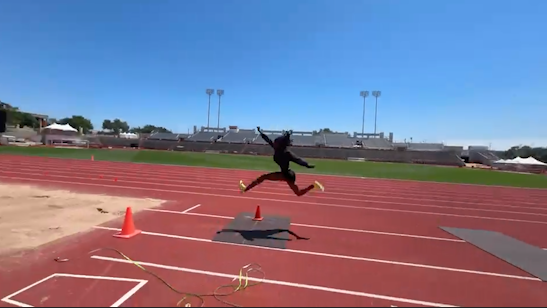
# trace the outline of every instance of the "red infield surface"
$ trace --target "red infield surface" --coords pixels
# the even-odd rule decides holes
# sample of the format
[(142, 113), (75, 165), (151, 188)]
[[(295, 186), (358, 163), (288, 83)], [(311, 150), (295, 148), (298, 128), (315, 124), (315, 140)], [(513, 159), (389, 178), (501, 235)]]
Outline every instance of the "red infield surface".
[[(252, 171), (38, 158), (1, 155), (0, 160), (0, 181), (19, 183), (29, 183), (78, 191), (170, 200), (161, 207), (134, 214), (136, 226), (144, 232), (128, 241), (110, 236), (121, 228), (121, 221), (112, 221), (91, 232), (63, 239), (23, 255), (17, 262), (5, 263), (0, 280), (0, 306), (174, 306), (182, 297), (151, 276), (112, 251), (102, 250), (89, 254), (92, 250), (105, 247), (118, 249), (182, 291), (197, 293), (208, 293), (237, 277), (240, 267), (250, 263), (259, 263), (267, 275), (262, 284), (231, 296), (226, 300), (246, 306), (547, 306), (547, 287), (539, 279), (442, 231), (439, 226), (484, 229), (501, 232), (540, 247), (547, 247), (547, 190), (507, 188), (298, 174), (298, 183), (303, 186), (317, 179), (326, 186), (324, 193), (314, 191), (303, 197), (295, 197), (285, 184), (267, 182), (245, 195), (238, 193), (237, 184), (241, 178), (247, 183), (260, 173)], [(291, 230), (310, 240), (293, 240), (282, 250), (212, 242), (213, 236), (241, 212), (253, 212), (259, 204), (263, 215), (280, 215), (291, 217)], [(205, 298), (205, 306), (223, 306), (213, 298)], [(59, 256), (70, 261), (61, 263), (52, 260)]]

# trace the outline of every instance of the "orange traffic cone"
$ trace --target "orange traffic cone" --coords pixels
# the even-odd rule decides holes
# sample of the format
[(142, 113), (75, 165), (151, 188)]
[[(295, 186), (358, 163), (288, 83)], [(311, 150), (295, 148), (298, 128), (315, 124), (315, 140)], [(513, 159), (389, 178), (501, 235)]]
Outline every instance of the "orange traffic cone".
[(255, 217), (252, 219), (255, 221), (262, 221), (263, 219), (263, 217), (261, 215), (260, 205), (258, 205), (255, 212)]
[(113, 235), (114, 237), (128, 239), (133, 237), (141, 233), (141, 230), (137, 230), (134, 223), (133, 218), (132, 211), (131, 207), (127, 207), (124, 221), (123, 226), (121, 232)]
[(91, 155), (91, 161), (94, 161), (94, 155)]

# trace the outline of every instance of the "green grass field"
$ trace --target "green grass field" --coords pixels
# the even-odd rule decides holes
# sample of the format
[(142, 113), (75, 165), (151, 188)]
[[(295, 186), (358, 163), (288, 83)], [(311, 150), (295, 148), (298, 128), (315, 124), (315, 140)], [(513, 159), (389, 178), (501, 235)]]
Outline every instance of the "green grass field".
[[(352, 162), (340, 160), (308, 159), (317, 166), (314, 170), (294, 166), (295, 171), (303, 173), (314, 173), (366, 177), (461, 183), (540, 188), (547, 188), (547, 177), (542, 175), (522, 174), (510, 173), (476, 169), (430, 166), (426, 165), (368, 162)], [(277, 169), (271, 157), (259, 156), (181, 152), (133, 150), (79, 149), (35, 147), (22, 147), (0, 146), (0, 154), (25, 155), (62, 158), (89, 159), (93, 154), (96, 160), (164, 164), (229, 168), (272, 171)]]

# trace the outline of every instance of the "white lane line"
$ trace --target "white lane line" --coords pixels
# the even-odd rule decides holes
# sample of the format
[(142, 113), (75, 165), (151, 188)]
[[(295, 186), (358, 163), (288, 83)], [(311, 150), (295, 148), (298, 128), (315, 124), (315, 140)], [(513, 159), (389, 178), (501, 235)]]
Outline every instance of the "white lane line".
[[(369, 293), (348, 290), (312, 285), (276, 280), (249, 277), (249, 281), (259, 282), (296, 288), (313, 290), (341, 294), (378, 299), (425, 306), (432, 307), (458, 307), (452, 305), (402, 298)], [(224, 273), (187, 268), (172, 266), (140, 261), (135, 261), (143, 266), (159, 268), (169, 270), (196, 274), (233, 279), (239, 279), (239, 276)], [(99, 260), (130, 264), (134, 264), (133, 263), (125, 259), (106, 257), (94, 255), (90, 258)]]
[[(460, 239), (454, 239), (434, 237), (415, 235), (386, 232), (345, 228), (327, 226), (307, 224), (295, 223), (291, 223), (291, 225), (296, 226), (310, 228), (323, 229), (328, 230), (350, 232), (370, 234), (390, 236), (411, 238), (432, 240), (452, 242), (465, 243), (465, 241)], [(188, 213), (187, 210), (183, 212), (169, 210), (157, 209), (143, 209), (149, 211), (162, 213), (173, 214), (196, 216), (214, 218), (226, 219), (231, 220), (235, 217), (216, 215), (211, 214), (193, 213)]]
[(201, 206), (201, 204), (198, 204), (181, 212), (179, 213), (184, 214), (189, 213), (191, 211)]
[[(185, 240), (208, 243), (219, 245), (238, 246), (247, 249), (258, 249), (276, 251), (284, 253), (292, 253), (296, 254), (309, 255), (332, 258), (350, 260), (367, 262), (402, 266), (428, 269), (444, 271), (496, 277), (523, 280), (542, 282), (539, 278), (505, 274), (479, 271), (454, 268), (445, 267), (403, 262), (352, 256), (299, 250), (273, 248), (269, 247), (255, 246), (231, 243), (215, 241), (209, 239), (184, 236), (154, 232), (142, 231), (142, 235), (148, 235), (152, 236), (169, 238)], [(115, 228), (99, 226), (93, 228), (120, 232), (121, 228)]]

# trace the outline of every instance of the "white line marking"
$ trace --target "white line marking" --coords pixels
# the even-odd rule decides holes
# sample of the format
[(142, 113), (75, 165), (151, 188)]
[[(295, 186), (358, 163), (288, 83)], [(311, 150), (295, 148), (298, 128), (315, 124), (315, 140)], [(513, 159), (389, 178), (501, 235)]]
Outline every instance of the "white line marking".
[(181, 214), (185, 214), (201, 206), (201, 204), (198, 204), (181, 212)]
[[(355, 229), (334, 227), (317, 225), (295, 223), (291, 223), (291, 225), (295, 226), (311, 228), (339, 231), (362, 233), (391, 236), (412, 238), (452, 242), (465, 243), (465, 241), (460, 239), (454, 239), (434, 237), (415, 235), (386, 232), (366, 230)], [(195, 213), (191, 213), (167, 210), (157, 209), (143, 209), (149, 211), (172, 214), (179, 214), (204, 217), (226, 219), (234, 219), (234, 217), (215, 215), (209, 214)]]
[(143, 280), (140, 282), (134, 287), (130, 290), (114, 303), (111, 307), (118, 307), (124, 303), (126, 301), (132, 296), (148, 282), (145, 280)]
[(9, 299), (32, 288), (50, 279), (57, 277), (65, 277), (86, 279), (108, 280), (113, 281), (136, 282), (139, 283), (126, 293), (119, 299), (113, 304), (109, 307), (118, 307), (122, 304), (133, 295), (149, 281), (141, 279), (136, 279), (117, 277), (100, 276), (84, 275), (70, 274), (64, 273), (55, 273), (17, 291), (1, 299), (1, 301), (17, 306), (22, 307), (33, 307), (33, 306), (17, 301)]
[[(451, 305), (415, 300), (368, 293), (326, 287), (282, 281), (249, 277), (249, 281), (261, 282), (267, 284), (271, 284), (297, 288), (304, 289), (314, 290), (332, 293), (336, 293), (385, 300), (419, 305), (441, 307), (458, 307)], [(240, 276), (216, 272), (172, 266), (152, 263), (139, 261), (135, 261), (143, 266), (159, 268), (163, 269), (196, 274), (219, 277), (231, 279), (238, 279)], [(133, 264), (129, 260), (99, 256), (94, 255), (90, 258), (101, 260), (129, 264)]]
[[(106, 187), (121, 189), (144, 191), (150, 191), (170, 193), (193, 195), (228, 198), (277, 202), (302, 204), (315, 205), (336, 208), (344, 208), (360, 210), (368, 210), (414, 214), (419, 214), (439, 216), (455, 217), (479, 219), (501, 221), (505, 221), (540, 224), (547, 225), (547, 221), (539, 221), (493, 217), (466, 215), (453, 214), (436, 212), (415, 211), (409, 210), (392, 209), (372, 207), (367, 207), (353, 206), (338, 204), (333, 204), (314, 202), (309, 202), (293, 200), (252, 197), (232, 195), (227, 195), (177, 190), (173, 190), (150, 188), (115, 185), (110, 185), (89, 183), (85, 183), (65, 181), (45, 179), (35, 178), (30, 178), (0, 175), (0, 178), (4, 178), (16, 180), (35, 182), (60, 183), (65, 184), (85, 186)], [(197, 186), (184, 186), (187, 188), (204, 188)]]
[(53, 274), (49, 276), (17, 291), (1, 299), (1, 301), (14, 305), (21, 307), (33, 307), (33, 306), (10, 299), (10, 298), (15, 296), (32, 288), (56, 276), (56, 274)]
[(294, 223), (292, 225), (311, 228), (325, 229), (330, 230), (343, 231), (360, 233), (364, 233), (389, 236), (404, 237), (420, 239), (424, 239), (442, 241), (465, 243), (465, 240), (434, 237), (415, 235), (386, 232), (375, 231), (367, 230), (363, 230), (344, 228), (325, 226), (314, 225)]
[[(343, 255), (317, 252), (300, 250), (284, 249), (239, 244), (215, 241), (208, 239), (183, 236), (153, 232), (142, 231), (142, 235), (147, 235), (161, 237), (194, 241), (199, 242), (210, 243), (220, 245), (238, 246), (253, 249), (271, 250), (286, 253), (292, 253), (306, 255), (310, 255), (333, 258), (368, 262), (393, 265), (421, 268), (452, 272), (490, 276), (522, 280), (537, 281), (541, 281), (540, 279), (533, 277), (519, 276), (506, 274), (478, 271), (461, 269), (412, 263), (393, 261), (369, 258)], [(93, 228), (120, 232), (122, 229), (100, 226), (96, 226)]]

